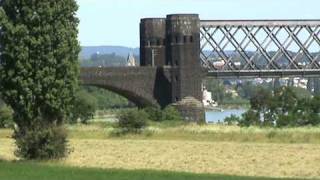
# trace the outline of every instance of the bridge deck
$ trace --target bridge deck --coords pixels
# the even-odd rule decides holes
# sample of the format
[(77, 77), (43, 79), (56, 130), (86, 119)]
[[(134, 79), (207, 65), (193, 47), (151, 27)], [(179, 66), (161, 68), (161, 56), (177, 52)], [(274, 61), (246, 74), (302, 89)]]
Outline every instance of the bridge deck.
[(235, 71), (208, 71), (207, 76), (212, 77), (223, 79), (242, 78), (272, 78), (291, 77), (300, 77), (305, 78), (320, 77), (320, 69), (318, 70), (280, 70), (282, 71), (276, 70), (253, 70), (247, 71), (243, 70)]

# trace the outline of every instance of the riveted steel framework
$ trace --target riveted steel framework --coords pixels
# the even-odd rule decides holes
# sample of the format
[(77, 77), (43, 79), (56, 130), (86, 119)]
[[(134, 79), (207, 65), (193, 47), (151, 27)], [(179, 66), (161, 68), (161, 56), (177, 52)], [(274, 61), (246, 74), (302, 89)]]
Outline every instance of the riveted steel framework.
[(273, 76), (320, 76), (320, 20), (263, 20), (236, 21), (232, 20), (230, 21), (201, 21), (201, 52), (200, 56), (202, 64), (212, 76), (226, 77), (233, 76), (264, 76), (268, 77)]

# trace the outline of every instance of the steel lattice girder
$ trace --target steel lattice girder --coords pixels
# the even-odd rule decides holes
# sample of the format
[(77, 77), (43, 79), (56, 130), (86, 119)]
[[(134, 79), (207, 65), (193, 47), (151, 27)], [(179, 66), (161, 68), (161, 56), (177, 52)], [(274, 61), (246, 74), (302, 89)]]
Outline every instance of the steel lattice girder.
[(256, 21), (252, 20), (244, 21), (239, 21), (231, 20), (229, 21), (201, 21), (201, 53), (200, 55), (203, 66), (208, 69), (209, 72), (217, 74), (237, 74), (241, 77), (241, 74), (260, 74), (256, 72), (268, 72), (276, 74), (281, 74), (281, 72), (290, 72), (293, 76), (295, 73), (300, 75), (304, 72), (311, 72), (303, 74), (320, 74), (320, 41), (319, 37), (320, 31), (320, 20), (293, 20), (289, 21), (283, 20), (274, 20)]

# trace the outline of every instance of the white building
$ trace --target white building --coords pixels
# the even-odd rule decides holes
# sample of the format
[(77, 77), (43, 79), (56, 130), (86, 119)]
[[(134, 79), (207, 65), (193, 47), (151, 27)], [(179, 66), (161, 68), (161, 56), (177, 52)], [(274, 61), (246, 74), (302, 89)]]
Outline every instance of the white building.
[(212, 98), (212, 93), (208, 91), (204, 86), (203, 89), (203, 105), (206, 107), (217, 107), (218, 105)]
[(136, 63), (133, 53), (129, 53), (129, 54), (127, 58), (127, 66), (131, 67), (135, 67), (136, 65)]

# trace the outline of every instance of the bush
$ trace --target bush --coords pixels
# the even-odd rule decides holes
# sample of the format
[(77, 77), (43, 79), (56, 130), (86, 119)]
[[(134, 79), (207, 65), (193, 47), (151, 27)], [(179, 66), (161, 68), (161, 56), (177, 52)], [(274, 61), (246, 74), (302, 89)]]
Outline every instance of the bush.
[(34, 125), (30, 127), (26, 127), (23, 129), (19, 129), (15, 131), (14, 137), (16, 138), (16, 142), (18, 149), (16, 150), (16, 154), (18, 157), (22, 157), (28, 160), (34, 159), (39, 160), (54, 159), (58, 159), (63, 157), (67, 154), (67, 150), (66, 143), (67, 143), (66, 136), (66, 130), (62, 126), (52, 125), (43, 125), (45, 124), (40, 125)]
[(145, 108), (145, 113), (146, 111), (149, 116), (149, 119), (153, 121), (159, 122), (168, 121), (181, 121), (182, 119), (181, 114), (177, 111), (175, 107), (171, 106), (167, 106), (164, 110), (162, 110), (159, 108), (153, 107), (149, 107)]
[(253, 126), (259, 126), (261, 124), (260, 121), (260, 116), (259, 112), (257, 112), (253, 110), (250, 110), (248, 111), (242, 115), (242, 117), (240, 121), (239, 120), (239, 125), (242, 126), (246, 127)]
[(98, 106), (97, 99), (93, 96), (88, 93), (88, 92), (82, 90), (78, 92), (77, 91), (75, 98), (74, 105), (73, 105), (71, 117), (69, 118), (71, 123), (76, 123), (79, 118), (81, 122), (82, 123), (87, 124), (90, 119), (92, 119)]
[(164, 109), (162, 115), (163, 113), (162, 117), (163, 115), (162, 119), (166, 121), (182, 121), (183, 118), (182, 117), (178, 110), (174, 107), (173, 106), (169, 106)]
[(149, 115), (143, 110), (129, 109), (131, 110), (125, 110), (119, 113), (118, 116), (118, 127), (121, 128), (122, 132), (127, 133), (140, 133), (142, 129), (146, 127), (149, 120)]
[(145, 111), (148, 115), (150, 120), (154, 121), (159, 122), (163, 121), (163, 114), (161, 109), (157, 107), (148, 107), (144, 109)]
[(0, 128), (5, 128), (12, 127), (13, 125), (13, 115), (12, 117), (13, 112), (12, 109), (5, 105), (3, 105), (0, 109)]
[(232, 114), (231, 116), (225, 118), (224, 121), (227, 125), (234, 125), (238, 124), (241, 120), (240, 117), (237, 116)]

